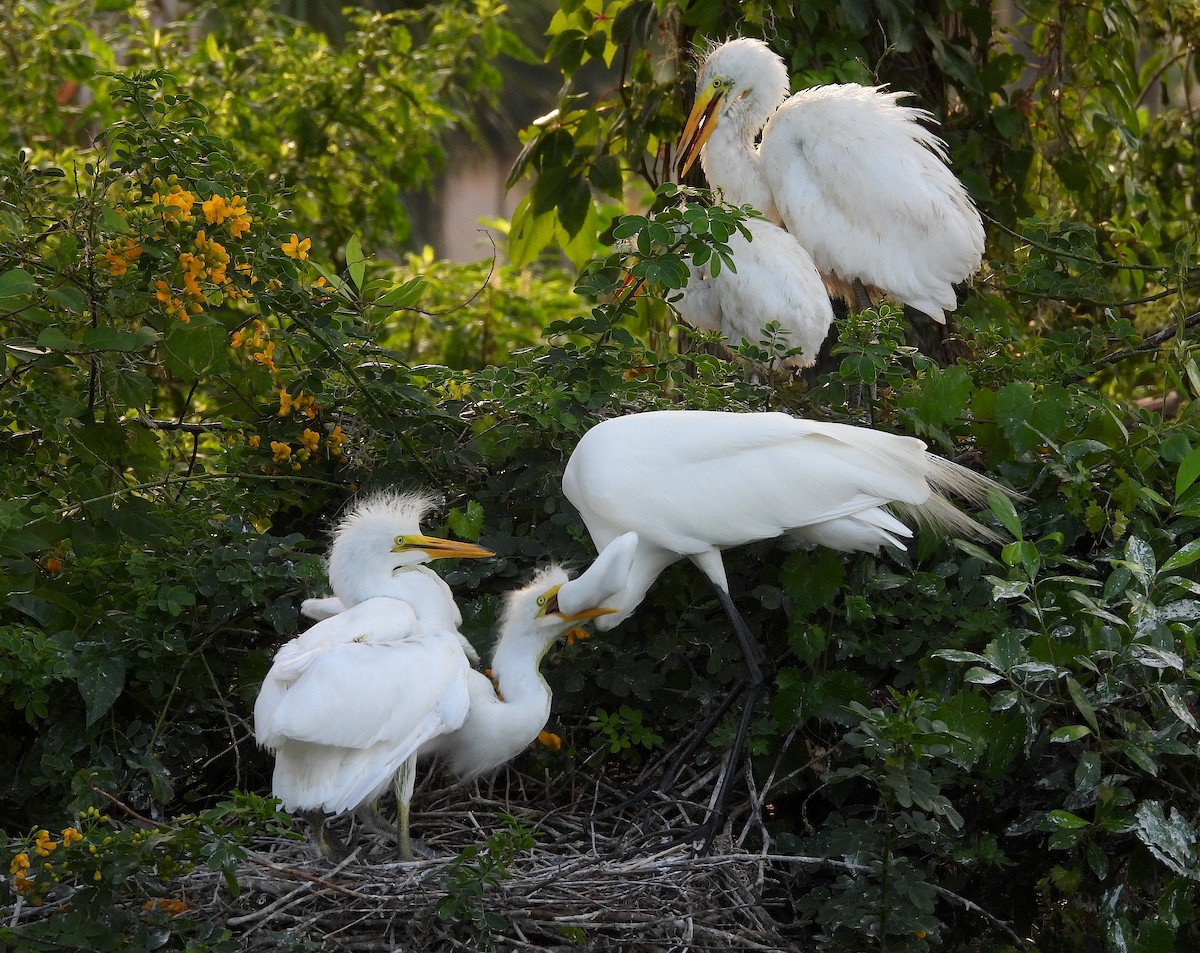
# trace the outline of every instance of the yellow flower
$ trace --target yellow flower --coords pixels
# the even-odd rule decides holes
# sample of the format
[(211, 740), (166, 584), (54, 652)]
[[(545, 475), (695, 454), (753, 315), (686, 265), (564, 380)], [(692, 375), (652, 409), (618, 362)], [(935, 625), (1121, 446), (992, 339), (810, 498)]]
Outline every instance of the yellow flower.
[(311, 241), (307, 238), (301, 241), (296, 233), (292, 233), (291, 237), (289, 241), (280, 246), (282, 251), (290, 258), (303, 260), (308, 258), (308, 252), (311, 247)]
[(22, 852), (15, 855), (10, 865), (10, 872), (15, 874), (22, 870), (27, 870), (30, 866), (30, 860), (27, 853)]
[(562, 743), (561, 738), (555, 733), (544, 730), (538, 733), (537, 741), (554, 752), (560, 750)]
[(301, 434), (299, 439), (305, 450), (312, 454), (316, 452), (319, 443), (320, 437), (318, 433), (306, 428)]
[(275, 348), (274, 342), (268, 341), (262, 351), (257, 352), (253, 354), (253, 359), (273, 372), (278, 370), (273, 360), (273, 352)]
[(276, 416), (284, 417), (291, 413), (295, 402), (286, 389), (280, 389), (279, 402), (280, 406)]
[(28, 877), (22, 870), (15, 874), (13, 882), (16, 890), (22, 894), (26, 894), (32, 891), (35, 886), (35, 881)]
[(153, 204), (165, 206), (162, 216), (165, 222), (189, 222), (193, 219), (192, 208), (196, 200), (193, 194), (183, 189), (177, 185), (173, 185), (168, 193), (163, 195), (156, 191), (151, 200)]
[(340, 457), (344, 456), (344, 452), (342, 446), (348, 438), (347, 436), (339, 425), (335, 425), (327, 438), (327, 443), (330, 448), (330, 452), (333, 456)]
[(105, 257), (110, 275), (119, 276), (126, 274), (129, 268), (143, 252), (143, 248), (130, 238), (123, 238), (110, 246), (105, 252)]
[(287, 444), (276, 441), (272, 441), (270, 446), (273, 452), (273, 461), (279, 463), (287, 461), (292, 456), (292, 450)]
[(36, 851), (39, 856), (48, 856), (56, 849), (58, 845), (50, 836), (48, 830), (42, 829), (37, 832), (36, 837)]
[(249, 439), (249, 443), (251, 447), (256, 448), (260, 447), (260, 435), (254, 433)]
[(73, 843), (84, 840), (84, 835), (72, 826), (62, 831), (63, 844), (64, 848), (69, 848)]

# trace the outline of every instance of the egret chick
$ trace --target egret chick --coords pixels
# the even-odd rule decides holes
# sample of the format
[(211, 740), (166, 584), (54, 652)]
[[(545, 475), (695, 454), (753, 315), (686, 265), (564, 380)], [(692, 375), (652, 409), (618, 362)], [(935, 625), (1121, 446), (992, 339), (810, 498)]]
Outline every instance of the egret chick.
[[(426, 563), (439, 558), (486, 558), (495, 553), (473, 544), (424, 535), (420, 530), (420, 521), (437, 505), (434, 495), (411, 492), (382, 491), (357, 501), (336, 525), (326, 565), (333, 597), (303, 600), (300, 613), (319, 622), (367, 599), (383, 596), (406, 600), (412, 607), (423, 629), (458, 631), (463, 619), (449, 587)], [(478, 654), (465, 638), (462, 645), (473, 663), (478, 661)]]
[(761, 219), (747, 219), (743, 224), (750, 233), (750, 240), (737, 231), (728, 239), (734, 270), (726, 267), (713, 277), (689, 262), (690, 279), (679, 298), (670, 302), (683, 320), (694, 327), (717, 331), (734, 347), (744, 339), (755, 345), (762, 340), (764, 326), (774, 321), (787, 336), (788, 347), (801, 349), (801, 353), (782, 362), (787, 368), (805, 368), (813, 365), (834, 318), (830, 299), (811, 256), (785, 229)]
[(738, 37), (713, 48), (699, 65), (696, 99), (678, 146), (678, 174), (681, 179), (699, 155), (708, 182), (733, 204), (750, 204), (787, 229), (811, 255), (829, 290), (862, 308), (870, 305), (869, 292), (884, 293), (940, 322), (958, 305), (953, 285), (970, 277), (980, 267), (985, 239), (981, 218), (963, 185), (948, 168), (946, 144), (925, 126), (933, 120), (926, 110), (898, 104), (908, 94), (850, 83), (816, 87), (788, 96), (789, 76), (782, 59), (760, 40)]

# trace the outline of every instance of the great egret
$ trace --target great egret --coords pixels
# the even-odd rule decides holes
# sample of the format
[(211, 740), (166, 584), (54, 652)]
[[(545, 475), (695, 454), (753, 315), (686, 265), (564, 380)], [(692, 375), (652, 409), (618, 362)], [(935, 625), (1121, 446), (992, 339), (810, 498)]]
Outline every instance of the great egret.
[[(739, 682), (710, 724), (743, 692), (748, 694), (731, 759), (739, 755), (762, 676), (762, 652), (731, 600), (721, 550), (782, 535), (849, 552), (875, 552), (884, 544), (903, 549), (914, 531), (892, 513), (950, 532), (995, 542), (997, 535), (958, 509), (948, 498), (951, 494), (975, 505), (994, 490), (1009, 493), (992, 480), (928, 452), (922, 440), (867, 428), (793, 418), (786, 414), (678, 410), (640, 413), (605, 420), (585, 432), (566, 464), (562, 483), (565, 496), (577, 508), (597, 548), (635, 528), (639, 539), (626, 587), (608, 603), (619, 610), (596, 621), (597, 629), (611, 629), (629, 617), (663, 569), (686, 556), (707, 576), (731, 621), (746, 660), (747, 676)], [(716, 799), (719, 812), (733, 774), (729, 770)]]
[(671, 302), (685, 322), (695, 327), (718, 331), (734, 347), (744, 338), (757, 345), (763, 337), (763, 327), (774, 320), (787, 335), (788, 346), (801, 348), (801, 354), (784, 361), (786, 367), (799, 368), (813, 365), (834, 318), (829, 297), (811, 257), (789, 232), (762, 219), (750, 219), (743, 223), (751, 236), (749, 241), (738, 231), (728, 241), (735, 269), (724, 268), (714, 277), (689, 264), (690, 278), (680, 297)]
[[(375, 493), (356, 502), (336, 525), (326, 565), (333, 597), (303, 600), (300, 613), (319, 622), (369, 598), (388, 596), (410, 602), (423, 629), (458, 631), (463, 619), (448, 584), (424, 564), (439, 558), (486, 558), (495, 553), (473, 544), (424, 535), (420, 531), (420, 521), (436, 506), (436, 498), (427, 493), (385, 491)], [(475, 650), (464, 637), (462, 645), (473, 663), (479, 660)]]
[(423, 628), (418, 610), (402, 599), (383, 597), (364, 600), (322, 621), (279, 650), (255, 706), (255, 733), (259, 744), (276, 752), (272, 789), (287, 808), (313, 818), (322, 851), (335, 853), (324, 834), (324, 815), (342, 813), (371, 804), (393, 783), (397, 800), (397, 827), (401, 857), (413, 858), (409, 816), (418, 757), (442, 753), (455, 773), (467, 778), (504, 763), (536, 738), (549, 715), (550, 693), (537, 668), (549, 646), (567, 629), (609, 611), (598, 604), (625, 585), (637, 537), (621, 537), (574, 581), (560, 568), (543, 571), (528, 585), (508, 595), (491, 668), (505, 697), (501, 701), (488, 677), (472, 668), (456, 630)]
[(944, 324), (944, 313), (958, 306), (953, 285), (970, 277), (980, 266), (984, 245), (983, 221), (964, 187), (948, 168), (946, 144), (922, 124), (933, 121), (927, 111), (897, 103), (908, 94), (853, 83), (808, 88), (788, 97), (789, 76), (782, 59), (759, 40), (739, 37), (717, 46), (703, 59), (698, 72), (696, 100), (679, 143), (678, 171), (681, 178), (699, 155), (708, 182), (734, 204), (750, 204), (791, 232), (812, 257), (831, 292), (865, 307), (857, 288), (884, 293)]

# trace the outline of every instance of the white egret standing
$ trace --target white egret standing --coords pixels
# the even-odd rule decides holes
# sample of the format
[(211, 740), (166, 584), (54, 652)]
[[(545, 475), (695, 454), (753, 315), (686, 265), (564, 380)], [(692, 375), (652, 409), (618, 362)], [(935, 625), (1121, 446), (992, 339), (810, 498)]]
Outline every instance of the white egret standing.
[(761, 342), (764, 326), (774, 320), (787, 335), (788, 346), (802, 348), (800, 355), (783, 362), (789, 368), (811, 367), (834, 319), (829, 297), (811, 257), (789, 232), (760, 218), (743, 222), (752, 237), (749, 241), (738, 231), (728, 241), (735, 269), (724, 268), (714, 277), (689, 264), (691, 277), (680, 298), (671, 302), (684, 320), (694, 327), (718, 331), (734, 347), (744, 338), (754, 344)]
[(978, 211), (963, 186), (946, 164), (946, 144), (922, 124), (932, 121), (929, 112), (897, 103), (908, 94), (854, 84), (828, 85), (800, 91), (788, 98), (789, 76), (782, 59), (759, 40), (740, 37), (717, 46), (703, 60), (698, 71), (696, 100), (679, 143), (678, 170), (681, 178), (699, 154), (708, 182), (734, 204), (750, 204), (789, 230), (812, 257), (831, 292), (865, 308), (867, 290), (887, 294), (940, 322), (958, 305), (953, 285), (970, 277), (981, 265), (985, 234)]
[(287, 809), (303, 813), (313, 820), (323, 852), (335, 853), (324, 834), (324, 815), (356, 810), (374, 802), (392, 783), (396, 793), (398, 838), (402, 858), (413, 858), (409, 817), (418, 757), (442, 752), (455, 772), (468, 777), (504, 763), (536, 738), (549, 716), (550, 693), (537, 668), (548, 647), (567, 629), (610, 610), (596, 604), (624, 586), (637, 544), (633, 536), (619, 539), (575, 581), (559, 568), (540, 573), (531, 584), (508, 596), (492, 665), (505, 697), (500, 701), (489, 678), (471, 667), (457, 630), (422, 628), (418, 613), (407, 601), (385, 597), (364, 600), (324, 620), (279, 650), (255, 705), (255, 738), (277, 756), (272, 788)]
[[(420, 521), (437, 505), (434, 495), (412, 492), (380, 491), (355, 502), (336, 525), (326, 565), (333, 597), (303, 600), (301, 614), (320, 622), (366, 599), (387, 596), (408, 601), (417, 614), (418, 622), (424, 629), (458, 631), (463, 619), (450, 589), (443, 579), (424, 564), (439, 558), (486, 558), (495, 553), (477, 545), (424, 535), (420, 531)], [(479, 660), (474, 649), (464, 638), (463, 646), (473, 663)]]
[(703, 734), (742, 692), (749, 695), (709, 830), (717, 823), (762, 680), (762, 652), (733, 604), (721, 553), (724, 549), (784, 535), (848, 552), (874, 552), (886, 544), (902, 549), (914, 533), (895, 513), (941, 530), (991, 541), (999, 538), (950, 502), (950, 494), (973, 504), (982, 502), (991, 490), (1009, 493), (991, 479), (929, 453), (921, 440), (862, 427), (797, 419), (785, 414), (679, 410), (640, 413), (602, 421), (584, 434), (567, 463), (563, 479), (564, 495), (578, 510), (598, 550), (631, 529), (639, 535), (627, 586), (608, 603), (619, 610), (596, 621), (602, 631), (620, 624), (640, 604), (660, 572), (686, 556), (707, 576), (733, 625), (745, 658), (748, 672), (699, 735)]

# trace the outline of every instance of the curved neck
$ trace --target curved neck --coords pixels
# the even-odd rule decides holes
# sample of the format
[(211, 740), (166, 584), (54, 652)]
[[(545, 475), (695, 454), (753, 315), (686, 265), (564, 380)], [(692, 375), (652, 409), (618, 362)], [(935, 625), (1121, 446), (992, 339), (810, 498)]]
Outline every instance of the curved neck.
[(516, 734), (521, 726), (527, 729), (518, 733), (527, 734), (529, 742), (534, 740), (545, 724), (550, 714), (552, 691), (540, 671), (540, 664), (548, 646), (535, 656), (528, 641), (505, 639), (503, 633), (491, 659), (491, 671), (503, 700), (501, 708), (509, 729)]

